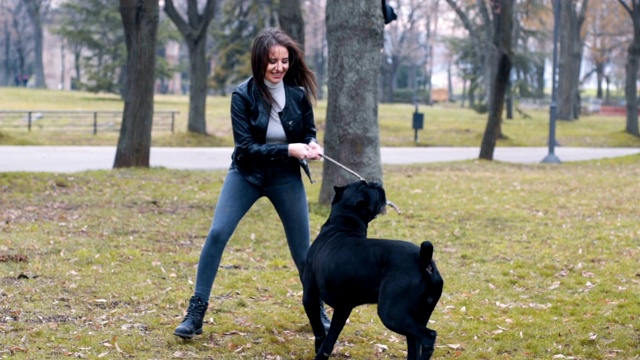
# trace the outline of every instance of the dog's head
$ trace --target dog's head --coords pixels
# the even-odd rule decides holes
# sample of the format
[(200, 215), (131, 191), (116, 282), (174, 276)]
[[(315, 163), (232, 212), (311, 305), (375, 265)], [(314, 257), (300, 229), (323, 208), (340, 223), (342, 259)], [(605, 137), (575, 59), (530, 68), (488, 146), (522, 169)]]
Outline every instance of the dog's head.
[(356, 215), (367, 223), (373, 220), (379, 214), (385, 210), (387, 203), (385, 191), (381, 184), (377, 182), (373, 182), (357, 181), (341, 187), (335, 186), (334, 189), (335, 193), (332, 203), (332, 211), (339, 209), (342, 212), (346, 210)]

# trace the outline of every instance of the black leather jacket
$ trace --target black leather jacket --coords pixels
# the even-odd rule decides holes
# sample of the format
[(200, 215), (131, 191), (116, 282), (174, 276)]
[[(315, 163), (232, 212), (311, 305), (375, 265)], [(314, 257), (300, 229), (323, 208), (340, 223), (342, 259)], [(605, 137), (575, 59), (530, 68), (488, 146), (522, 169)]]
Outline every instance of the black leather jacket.
[[(232, 94), (231, 103), (231, 117), (235, 147), (232, 157), (231, 167), (237, 169), (242, 173), (246, 180), (258, 186), (262, 186), (266, 171), (269, 167), (286, 165), (299, 163), (312, 181), (307, 162), (288, 156), (288, 144), (265, 144), (266, 133), (271, 109), (261, 98), (259, 91), (255, 85), (253, 76), (236, 87)], [(279, 113), (288, 143), (303, 143), (307, 144), (312, 141), (316, 142), (316, 130), (314, 120), (313, 110), (304, 90), (300, 87), (284, 84), (286, 101), (284, 109)]]

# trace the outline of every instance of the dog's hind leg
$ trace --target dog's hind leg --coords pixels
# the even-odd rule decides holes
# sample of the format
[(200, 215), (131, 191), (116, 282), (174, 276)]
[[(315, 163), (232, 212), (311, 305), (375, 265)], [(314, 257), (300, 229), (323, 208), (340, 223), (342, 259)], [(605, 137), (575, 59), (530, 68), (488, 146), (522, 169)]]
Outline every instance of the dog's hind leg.
[(406, 336), (407, 346), (407, 360), (416, 360), (417, 348), (417, 343), (415, 338), (411, 336)]
[(434, 352), (437, 333), (436, 331), (431, 329), (425, 328), (427, 332), (427, 337), (424, 339), (416, 341), (416, 347), (418, 351), (416, 355), (416, 360), (429, 360)]
[(381, 320), (386, 327), (391, 330), (407, 337), (407, 359), (429, 360), (434, 350), (436, 336), (436, 332), (427, 328), (424, 319), (418, 320), (414, 318), (412, 313), (415, 309), (410, 305), (416, 303), (418, 297), (414, 298), (407, 296), (406, 292), (402, 292), (403, 296), (392, 297), (388, 296), (380, 298), (378, 306), (378, 314)]
[(318, 289), (314, 279), (303, 279), (303, 305), (313, 331), (315, 338), (315, 352), (317, 353), (324, 340), (326, 337), (326, 331), (321, 319), (320, 308), (321, 302)]
[(350, 315), (352, 308), (339, 307), (334, 309), (334, 311), (329, 331), (317, 352), (315, 360), (327, 360), (331, 354), (336, 342)]

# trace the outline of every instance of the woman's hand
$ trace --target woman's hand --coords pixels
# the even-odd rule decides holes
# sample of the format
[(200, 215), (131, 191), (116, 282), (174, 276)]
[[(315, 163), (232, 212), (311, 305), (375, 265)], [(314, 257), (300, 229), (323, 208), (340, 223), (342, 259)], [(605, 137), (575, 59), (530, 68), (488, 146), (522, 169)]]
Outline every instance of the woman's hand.
[(308, 159), (307, 158), (310, 152), (310, 148), (307, 144), (301, 143), (292, 143), (288, 145), (288, 152), (290, 157), (294, 157), (300, 160)]
[(323, 157), (320, 156), (323, 154), (323, 149), (318, 143), (314, 142), (310, 142), (307, 146), (311, 149), (307, 155), (307, 159), (312, 160), (319, 160)]

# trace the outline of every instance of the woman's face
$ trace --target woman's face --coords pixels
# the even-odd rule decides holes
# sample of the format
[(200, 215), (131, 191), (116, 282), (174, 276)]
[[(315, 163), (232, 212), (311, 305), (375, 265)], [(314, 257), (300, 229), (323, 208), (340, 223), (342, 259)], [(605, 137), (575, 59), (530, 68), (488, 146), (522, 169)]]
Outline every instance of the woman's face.
[(271, 47), (265, 75), (265, 79), (270, 82), (275, 84), (280, 82), (283, 78), (289, 67), (289, 54), (287, 48), (280, 45), (276, 45)]

